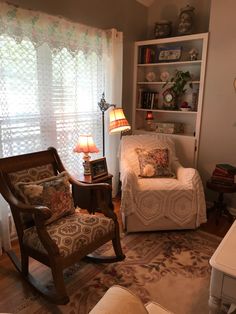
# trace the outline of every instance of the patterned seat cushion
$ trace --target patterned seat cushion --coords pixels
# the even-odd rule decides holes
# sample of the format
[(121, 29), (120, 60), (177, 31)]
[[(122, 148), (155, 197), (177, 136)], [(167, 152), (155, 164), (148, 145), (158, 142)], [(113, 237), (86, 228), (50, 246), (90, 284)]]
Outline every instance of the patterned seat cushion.
[[(114, 223), (112, 219), (102, 216), (92, 215), (88, 214), (84, 214), (76, 212), (75, 214), (64, 217), (46, 226), (47, 231), (52, 239), (54, 240), (57, 245), (59, 249), (60, 255), (65, 257), (70, 255), (75, 252), (77, 252), (81, 249), (103, 237), (111, 233), (114, 229)], [(38, 237), (37, 231), (35, 226), (24, 230), (23, 243), (43, 253), (47, 253)]]

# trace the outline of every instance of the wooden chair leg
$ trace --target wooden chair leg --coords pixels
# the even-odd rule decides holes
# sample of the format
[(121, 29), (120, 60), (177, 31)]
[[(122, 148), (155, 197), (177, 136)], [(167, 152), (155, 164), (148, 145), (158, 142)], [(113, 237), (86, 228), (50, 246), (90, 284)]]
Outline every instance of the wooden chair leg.
[(54, 264), (54, 265), (51, 266), (51, 269), (54, 283), (57, 297), (57, 302), (60, 304), (66, 304), (69, 302), (69, 298), (66, 291), (64, 280), (63, 271), (61, 268)]
[(120, 238), (119, 227), (118, 222), (116, 222), (115, 229), (115, 236), (112, 240), (112, 242), (115, 254), (116, 254), (118, 260), (120, 260), (120, 261), (125, 259), (125, 255), (123, 253), (121, 245)]
[(14, 251), (10, 250), (6, 252), (9, 257), (18, 271), (22, 274), (24, 279), (39, 293), (51, 302), (57, 304), (65, 304), (69, 302), (69, 298), (66, 293), (64, 282), (63, 273), (61, 269), (55, 269), (55, 267), (54, 267), (52, 272), (55, 286), (55, 290), (54, 288), (53, 291), (48, 289), (43, 285), (33, 276), (29, 273), (29, 269), (28, 265), (29, 261), (29, 256), (23, 252), (21, 262), (18, 258), (14, 252)]
[(23, 252), (21, 252), (21, 267), (22, 273), (24, 276), (28, 276), (29, 272), (29, 256)]

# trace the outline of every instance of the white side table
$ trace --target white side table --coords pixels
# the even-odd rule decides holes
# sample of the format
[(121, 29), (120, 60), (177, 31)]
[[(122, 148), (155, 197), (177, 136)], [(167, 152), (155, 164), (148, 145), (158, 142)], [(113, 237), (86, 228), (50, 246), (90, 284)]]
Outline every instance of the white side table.
[(210, 287), (210, 294), (209, 301), (210, 313), (219, 313), (222, 301), (229, 304), (236, 304), (236, 221), (235, 221), (225, 236), (213, 255), (210, 260), (210, 264), (212, 267)]

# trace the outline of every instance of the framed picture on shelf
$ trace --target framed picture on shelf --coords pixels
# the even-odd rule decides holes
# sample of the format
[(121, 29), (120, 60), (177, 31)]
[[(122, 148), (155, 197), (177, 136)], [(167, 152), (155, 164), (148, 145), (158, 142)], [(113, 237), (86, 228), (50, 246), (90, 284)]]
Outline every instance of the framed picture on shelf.
[(159, 48), (158, 55), (158, 61), (161, 62), (170, 62), (179, 61), (181, 57), (182, 49), (182, 47), (178, 46), (173, 46), (171, 47)]
[(106, 159), (107, 158), (103, 157), (98, 159), (90, 161), (91, 178), (92, 180), (100, 177), (108, 175), (108, 173)]

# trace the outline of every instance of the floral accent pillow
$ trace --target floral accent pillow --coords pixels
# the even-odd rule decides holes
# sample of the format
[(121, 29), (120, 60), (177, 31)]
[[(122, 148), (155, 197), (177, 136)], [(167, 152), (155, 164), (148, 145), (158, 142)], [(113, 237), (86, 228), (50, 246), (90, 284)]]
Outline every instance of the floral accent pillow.
[(172, 177), (174, 176), (169, 167), (169, 152), (167, 148), (163, 149), (155, 149), (149, 150), (138, 148), (134, 149), (138, 155), (139, 164), (140, 170), (140, 176), (143, 177)]
[(26, 204), (46, 206), (52, 211), (52, 215), (46, 222), (46, 225), (64, 216), (69, 214), (73, 214), (75, 211), (73, 200), (71, 193), (69, 179), (67, 172), (63, 172), (59, 174), (59, 175), (36, 181), (32, 182), (19, 182), (14, 186)]

